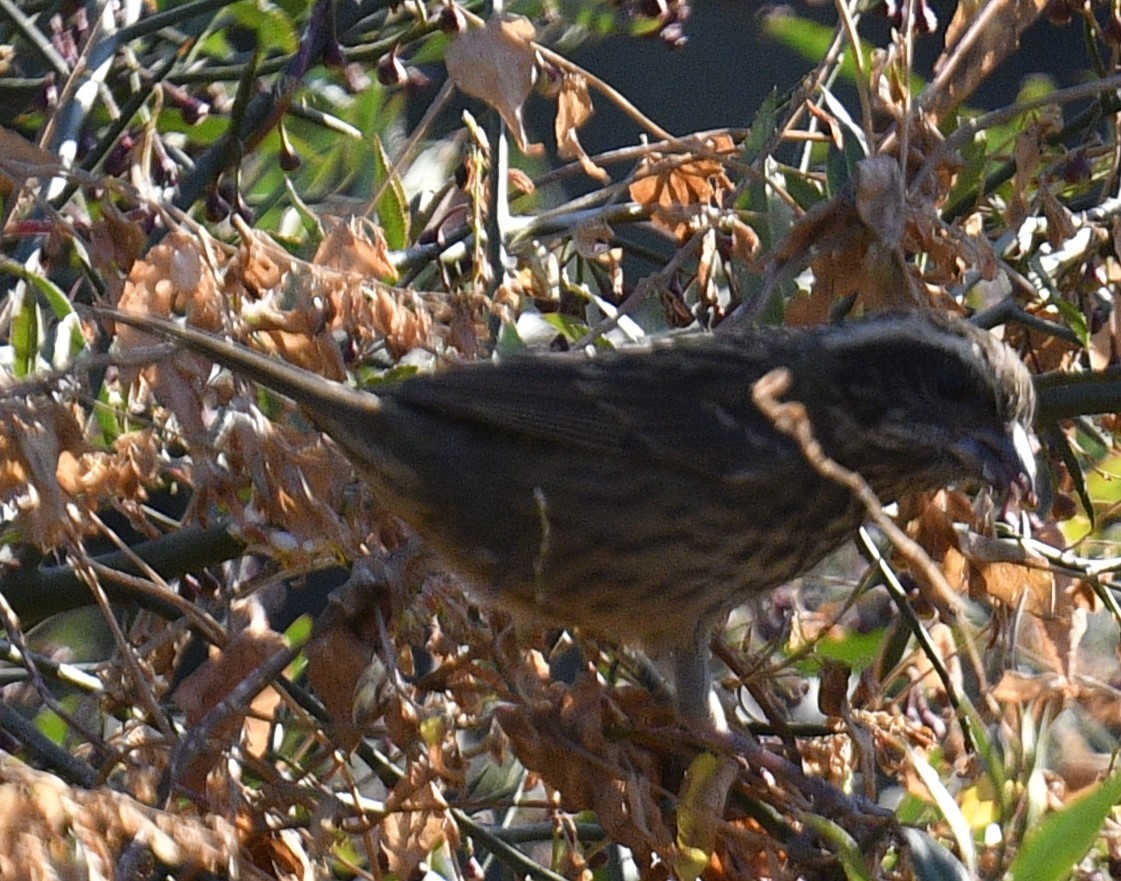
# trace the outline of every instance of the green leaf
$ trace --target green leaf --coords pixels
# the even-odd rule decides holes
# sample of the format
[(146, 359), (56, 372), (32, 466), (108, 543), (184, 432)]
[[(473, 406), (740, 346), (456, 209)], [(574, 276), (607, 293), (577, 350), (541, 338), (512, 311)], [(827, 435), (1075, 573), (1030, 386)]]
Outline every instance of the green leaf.
[[(770, 15), (764, 20), (763, 35), (778, 42), (795, 52), (808, 61), (816, 64), (824, 58), (833, 42), (835, 34), (834, 28), (794, 15)], [(840, 76), (851, 82), (855, 81), (857, 70), (851, 51), (847, 51), (839, 67)], [(873, 46), (862, 44), (865, 68), (871, 68)]]
[(830, 195), (836, 194), (844, 185), (855, 178), (857, 164), (870, 154), (864, 132), (856, 121), (852, 118), (844, 104), (827, 89), (822, 88), (822, 98), (826, 109), (839, 124), (842, 149), (838, 150), (831, 145), (827, 157), (827, 177)]
[(108, 388), (103, 384), (97, 397), (97, 405), (93, 410), (95, 418), (102, 435), (103, 442), (107, 445), (111, 444), (128, 428), (125, 414), (127, 410), (110, 400)]
[(815, 645), (815, 654), (821, 657), (842, 662), (857, 669), (867, 668), (874, 660), (884, 640), (886, 629), (881, 628), (868, 633), (850, 633), (841, 638), (824, 638)]
[(526, 344), (519, 334), (516, 325), (510, 321), (502, 324), (499, 328), (495, 348), (496, 353), (500, 356), (504, 357), (525, 352), (527, 348)]
[(1013, 881), (1062, 881), (1070, 876), (1076, 864), (1083, 858), (1099, 835), (1105, 819), (1121, 798), (1121, 772), (1117, 772), (1091, 790), (1071, 800), (1063, 808), (1048, 815), (1026, 833), (1022, 845), (1013, 862), (1007, 877)]
[(375, 133), (373, 137), (373, 152), (377, 173), (377, 188), (383, 190), (376, 205), (379, 220), (385, 234), (388, 247), (394, 250), (404, 249), (409, 244), (410, 220), (408, 201), (401, 179), (388, 160), (381, 138)]
[[(28, 295), (26, 288), (17, 300), (13, 301), (13, 316), (10, 338), (13, 350), (13, 371), (20, 377), (25, 377), (34, 371), (42, 343), (41, 326), (42, 322), (38, 307), (38, 298)], [(74, 310), (66, 295), (53, 282), (13, 260), (0, 257), (0, 271), (21, 279), (44, 299), (56, 318), (66, 319), (73, 315)], [(78, 321), (67, 321), (63, 331), (69, 333), (69, 354), (73, 355), (85, 348), (85, 341)]]
[(589, 328), (587, 324), (572, 317), (558, 313), (548, 313), (542, 317), (545, 322), (551, 325), (569, 342), (573, 342), (581, 338), (588, 332)]
[(764, 149), (774, 136), (777, 128), (777, 111), (780, 101), (786, 102), (790, 96), (780, 96), (778, 89), (772, 89), (758, 109), (752, 122), (749, 134), (742, 145), (742, 158), (745, 163), (752, 164), (762, 153)]
[(907, 749), (914, 770), (926, 787), (950, 829), (961, 853), (967, 874), (972, 877), (976, 864), (976, 853), (971, 829), (961, 809), (937, 772), (924, 756), (913, 750)]
[(1081, 308), (1060, 297), (1056, 297), (1051, 300), (1068, 326), (1077, 336), (1084, 347), (1089, 348), (1090, 342), (1090, 328), (1086, 317)]
[(40, 340), (40, 319), (35, 296), (29, 296), (27, 288), (17, 288), (13, 295), (13, 317), (11, 326), (10, 339), (13, 350), (13, 370), (16, 376), (22, 378), (29, 376), (34, 371)]
[[(825, 57), (834, 39), (834, 28), (795, 15), (775, 14), (764, 19), (763, 36), (779, 42), (816, 65)], [(854, 62), (851, 47), (847, 47), (839, 66), (839, 75), (849, 82), (854, 82), (857, 74), (857, 68)], [(862, 41), (860, 49), (864, 59), (864, 70), (871, 69), (875, 46)], [(920, 94), (925, 85), (925, 79), (912, 74), (908, 79), (913, 96)]]
[(872, 881), (873, 875), (867, 863), (867, 859), (859, 844), (839, 825), (820, 816), (807, 813), (804, 817), (805, 825), (835, 847), (846, 877), (850, 881)]
[(228, 13), (240, 24), (256, 32), (259, 46), (266, 50), (267, 54), (290, 54), (297, 50), (299, 42), (293, 22), (282, 9), (265, 0), (242, 0), (227, 7)]
[(684, 881), (692, 881), (700, 876), (709, 863), (716, 844), (718, 821), (722, 816), (729, 790), (737, 772), (737, 763), (725, 757), (702, 751), (693, 761), (686, 772), (685, 783), (677, 804), (677, 853), (674, 866), (676, 876)]

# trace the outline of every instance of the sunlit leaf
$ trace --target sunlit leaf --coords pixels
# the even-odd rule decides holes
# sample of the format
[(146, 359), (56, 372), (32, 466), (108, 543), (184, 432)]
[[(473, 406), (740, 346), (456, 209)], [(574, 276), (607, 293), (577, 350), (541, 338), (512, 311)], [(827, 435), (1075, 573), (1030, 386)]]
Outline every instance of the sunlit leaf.
[(1121, 773), (1116, 773), (1091, 789), (1068, 802), (1064, 807), (1045, 816), (1026, 834), (1022, 845), (1013, 862), (1007, 877), (1013, 881), (1061, 881), (1071, 875), (1074, 867), (1085, 855), (1100, 833), (1104, 821), (1121, 798)]

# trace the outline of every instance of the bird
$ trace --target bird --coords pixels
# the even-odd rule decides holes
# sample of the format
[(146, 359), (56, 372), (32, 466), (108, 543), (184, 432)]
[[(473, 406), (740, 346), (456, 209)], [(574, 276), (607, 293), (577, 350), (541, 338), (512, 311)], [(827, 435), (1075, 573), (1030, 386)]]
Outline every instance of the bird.
[(708, 652), (712, 632), (727, 611), (802, 574), (857, 533), (867, 511), (851, 490), (820, 474), (794, 439), (777, 429), (752, 400), (755, 383), (774, 370), (787, 371), (786, 399), (801, 403), (825, 456), (861, 475), (884, 504), (909, 493), (968, 483), (1030, 494), (1036, 471), (1029, 438), (1035, 401), (1031, 376), (1018, 356), (993, 334), (959, 319), (920, 313), (888, 314), (808, 328), (764, 326), (719, 333), (673, 334), (619, 349), (519, 356), (459, 365), (360, 391), (209, 333), (143, 313), (98, 308), (98, 315), (168, 340), (293, 400), (345, 454), (385, 508), (411, 527), (464, 581), (476, 600), (530, 621), (572, 628), (672, 659), (676, 713), (685, 726), (725, 728), (726, 722), (713, 694)]

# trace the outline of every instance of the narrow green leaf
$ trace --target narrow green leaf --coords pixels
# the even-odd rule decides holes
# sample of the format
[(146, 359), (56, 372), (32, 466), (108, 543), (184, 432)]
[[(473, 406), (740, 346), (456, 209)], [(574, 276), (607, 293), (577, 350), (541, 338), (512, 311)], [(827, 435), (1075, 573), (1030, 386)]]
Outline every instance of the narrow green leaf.
[(858, 843), (841, 826), (818, 815), (808, 814), (803, 816), (807, 826), (835, 847), (846, 877), (850, 881), (872, 881), (873, 875), (866, 856)]
[(885, 638), (886, 628), (880, 628), (867, 633), (848, 633), (840, 638), (824, 638), (815, 645), (815, 654), (822, 658), (830, 659), (847, 664), (858, 669), (864, 669), (873, 663)]
[[(764, 18), (763, 35), (786, 46), (812, 63), (819, 63), (825, 56), (834, 40), (834, 28), (795, 15), (775, 14)], [(838, 69), (840, 76), (850, 82), (855, 81), (857, 71), (851, 47), (847, 47)], [(862, 41), (860, 49), (864, 58), (865, 70), (871, 70), (875, 46)], [(917, 96), (925, 86), (925, 79), (912, 74), (909, 78), (911, 93)]]
[(18, 378), (27, 377), (34, 371), (39, 344), (39, 315), (35, 297), (29, 295), (27, 288), (18, 288), (13, 295), (13, 316), (10, 337), (13, 350), (13, 371)]
[[(794, 15), (769, 15), (764, 21), (763, 32), (765, 36), (786, 46), (808, 61), (815, 63), (820, 62), (826, 55), (834, 39), (834, 28)], [(850, 50), (846, 52), (840, 66), (840, 75), (849, 82), (855, 81), (857, 70)], [(871, 67), (872, 55), (872, 46), (865, 44), (861, 47), (864, 54), (866, 68)]]
[(745, 163), (751, 164), (760, 156), (775, 134), (777, 123), (777, 111), (780, 101), (785, 102), (789, 100), (789, 96), (780, 96), (778, 89), (772, 89), (758, 109), (752, 122), (749, 134), (742, 145), (742, 158)]
[(1026, 834), (1022, 845), (1013, 862), (1007, 877), (1013, 881), (1062, 881), (1070, 876), (1075, 866), (1085, 855), (1099, 835), (1106, 817), (1121, 798), (1121, 772), (1117, 772), (1091, 790), (1073, 799), (1061, 809), (1047, 815)]
[(379, 188), (388, 178), (388, 183), (377, 203), (377, 210), (379, 221), (385, 233), (387, 244), (391, 249), (398, 250), (405, 248), (409, 244), (410, 220), (407, 196), (400, 178), (392, 168), (380, 137), (375, 133), (373, 137), (374, 156), (377, 169), (377, 179)]
[(676, 876), (684, 881), (692, 881), (700, 876), (709, 863), (716, 844), (718, 821), (722, 816), (729, 790), (737, 772), (737, 764), (727, 758), (703, 751), (693, 761), (686, 772), (685, 783), (677, 804), (677, 853), (674, 867)]
[(951, 793), (947, 790), (940, 776), (928, 761), (918, 752), (908, 749), (908, 756), (915, 771), (927, 789), (948, 825), (957, 845), (967, 872), (971, 876), (975, 873), (976, 861), (976, 853), (971, 830), (969, 824)]

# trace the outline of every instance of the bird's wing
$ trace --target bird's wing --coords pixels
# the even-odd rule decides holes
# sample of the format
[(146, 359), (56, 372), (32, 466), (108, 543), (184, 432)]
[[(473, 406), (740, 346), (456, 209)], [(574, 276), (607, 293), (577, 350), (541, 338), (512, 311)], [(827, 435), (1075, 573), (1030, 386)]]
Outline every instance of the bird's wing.
[(751, 397), (752, 384), (763, 371), (757, 359), (747, 358), (727, 347), (690, 347), (689, 359), (678, 358), (673, 350), (616, 354), (584, 360), (560, 357), (511, 359), (498, 365), (468, 366), (393, 386), (378, 392), (402, 405), (474, 425), (482, 430), (513, 433), (548, 444), (580, 447), (591, 455), (653, 458), (682, 469), (701, 472), (724, 480), (748, 479), (757, 468), (775, 469), (777, 456), (799, 457), (792, 444), (774, 430), (753, 404)]

